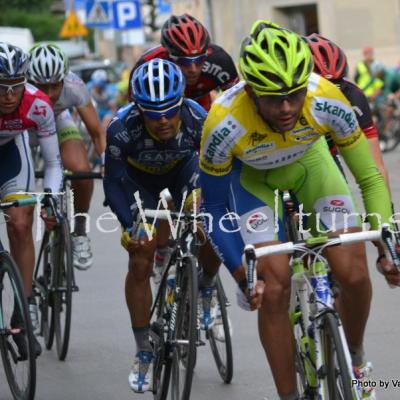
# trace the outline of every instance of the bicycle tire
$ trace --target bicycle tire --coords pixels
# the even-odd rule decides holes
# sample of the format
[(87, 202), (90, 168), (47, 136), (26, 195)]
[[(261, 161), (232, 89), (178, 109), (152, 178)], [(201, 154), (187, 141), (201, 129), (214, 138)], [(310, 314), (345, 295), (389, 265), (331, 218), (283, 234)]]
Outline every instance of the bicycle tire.
[(157, 309), (156, 318), (151, 325), (150, 336), (152, 339), (153, 350), (155, 358), (154, 357), (153, 376), (153, 392), (154, 400), (164, 400), (167, 398), (171, 373), (171, 369), (172, 363), (167, 360), (169, 351), (169, 347), (167, 344), (167, 330), (169, 318), (169, 312), (166, 301), (166, 288), (167, 290), (166, 278), (160, 284), (158, 291), (156, 309)]
[[(172, 346), (171, 353), (172, 370), (171, 371), (171, 400), (189, 400), (190, 396), (197, 349), (197, 315), (198, 283), (198, 266), (196, 258), (192, 256), (184, 257), (182, 267), (177, 269), (177, 284), (180, 288), (180, 292), (175, 292), (174, 302), (177, 302), (176, 324), (173, 334), (173, 342), (176, 344)], [(181, 380), (180, 366), (185, 366), (184, 371), (184, 376)], [(186, 344), (185, 349), (176, 342), (181, 340)]]
[[(24, 292), (22, 280), (16, 265), (8, 253), (5, 252), (0, 255), (0, 313), (4, 318), (4, 311), (7, 282), (6, 283), (7, 275), (10, 282), (8, 286), (12, 288), (13, 308), (18, 307), (21, 320), (18, 323), (24, 325), (18, 327), (27, 334), (25, 336), (27, 353), (26, 359), (22, 360), (18, 355), (18, 351), (12, 336), (16, 334), (15, 329), (5, 326), (3, 331), (0, 335), (0, 350), (6, 376), (12, 395), (15, 400), (30, 400), (34, 399), (36, 386), (36, 359), (34, 345), (34, 336), (29, 314), (27, 302)], [(18, 363), (23, 370), (22, 373), (24, 381), (22, 384), (16, 375)], [(3, 321), (6, 323), (11, 321)]]
[(58, 358), (62, 361), (65, 360), (68, 351), (71, 325), (72, 307), (73, 268), (72, 245), (70, 230), (68, 220), (63, 218), (56, 232), (53, 244), (56, 248), (54, 254), (55, 258), (54, 271), (54, 282), (55, 284), (53, 298), (54, 328)]
[(327, 378), (328, 400), (352, 400), (353, 398), (351, 383), (352, 375), (346, 360), (345, 353), (338, 326), (338, 318), (332, 313), (327, 313), (322, 317), (321, 326), (321, 348), (325, 357)]
[[(231, 338), (229, 322), (226, 305), (226, 296), (218, 274), (217, 276), (216, 285), (218, 306), (222, 321), (222, 324), (225, 340), (224, 342), (216, 338), (212, 327), (207, 331), (207, 335), (211, 350), (219, 373), (223, 381), (228, 384), (232, 381), (233, 373), (233, 363), (232, 340)], [(223, 347), (224, 349), (219, 350), (219, 343), (224, 343)], [(225, 353), (223, 357), (223, 353)]]
[[(52, 348), (54, 340), (54, 314), (52, 310), (53, 308), (53, 291), (51, 290), (54, 284), (53, 281), (53, 264), (51, 252), (50, 232), (46, 231), (43, 237), (37, 266), (34, 275), (36, 280), (39, 281), (44, 291), (37, 290), (37, 295), (39, 298), (39, 304), (41, 327), (41, 331), (46, 349), (49, 350)], [(42, 268), (40, 269), (40, 260)]]

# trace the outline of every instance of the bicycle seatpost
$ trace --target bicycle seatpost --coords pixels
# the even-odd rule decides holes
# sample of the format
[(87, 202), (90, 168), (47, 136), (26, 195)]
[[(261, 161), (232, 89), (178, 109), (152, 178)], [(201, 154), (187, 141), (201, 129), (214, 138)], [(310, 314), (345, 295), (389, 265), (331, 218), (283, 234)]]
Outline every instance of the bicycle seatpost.
[(253, 295), (254, 291), (257, 273), (256, 272), (256, 267), (257, 261), (254, 246), (252, 245), (246, 245), (244, 251), (246, 267), (247, 283), (248, 295), (251, 296)]

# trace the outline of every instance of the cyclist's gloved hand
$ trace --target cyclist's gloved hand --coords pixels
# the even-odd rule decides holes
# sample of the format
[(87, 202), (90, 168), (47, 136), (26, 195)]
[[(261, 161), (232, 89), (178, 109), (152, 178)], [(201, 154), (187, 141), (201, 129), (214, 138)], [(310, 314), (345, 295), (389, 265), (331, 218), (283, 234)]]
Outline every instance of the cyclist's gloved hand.
[[(135, 228), (128, 228), (123, 230), (121, 237), (121, 244), (128, 252), (139, 251), (141, 247), (145, 247), (149, 242), (153, 242), (154, 237), (156, 233), (156, 228), (149, 224), (140, 223), (138, 227), (134, 229)], [(144, 248), (143, 251), (147, 251)], [(147, 234), (150, 233), (150, 236)], [(131, 236), (135, 236), (134, 238)]]
[(400, 286), (400, 273), (396, 267), (390, 262), (390, 257), (383, 253), (379, 255), (379, 256), (376, 262), (376, 266), (379, 272), (383, 274), (390, 288), (395, 288)]
[(258, 309), (261, 307), (265, 285), (264, 281), (258, 280), (255, 286), (253, 295), (250, 298), (247, 294), (247, 289), (243, 289), (239, 286), (237, 286), (236, 295), (237, 303), (239, 307), (247, 311), (253, 311)]
[[(58, 203), (56, 197), (53, 195), (46, 195), (41, 210), (41, 217), (45, 223), (46, 227), (46, 229), (50, 230), (54, 229), (57, 224), (57, 220), (55, 215), (54, 214), (52, 209), (51, 204), (54, 204), (57, 209), (58, 207)], [(47, 189), (43, 190), (47, 193), (51, 193), (51, 190)]]
[(252, 311), (250, 304), (247, 297), (246, 296), (241, 289), (240, 289), (238, 285), (236, 288), (236, 298), (238, 306), (242, 309), (246, 311)]
[(129, 250), (129, 242), (132, 240), (131, 237), (132, 228), (128, 228), (124, 230), (123, 230), (121, 235), (121, 239), (120, 239), (122, 247), (124, 247), (128, 252)]

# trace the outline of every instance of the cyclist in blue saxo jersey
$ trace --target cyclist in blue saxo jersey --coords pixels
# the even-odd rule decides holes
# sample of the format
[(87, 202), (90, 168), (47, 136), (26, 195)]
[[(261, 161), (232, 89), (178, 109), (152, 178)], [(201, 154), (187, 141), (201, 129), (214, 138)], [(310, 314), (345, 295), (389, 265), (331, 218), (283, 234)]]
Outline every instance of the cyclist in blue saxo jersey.
[[(360, 187), (372, 229), (378, 228), (380, 223), (390, 223), (392, 211), (390, 195), (384, 181), (372, 157), (366, 138), (359, 127), (350, 103), (336, 86), (313, 71), (313, 62), (310, 49), (299, 35), (266, 21), (257, 21), (241, 45), (239, 66), (244, 80), (225, 92), (214, 102), (204, 124), (200, 154), (200, 181), (205, 211), (212, 215), (213, 223), (209, 225), (209, 233), (224, 262), (237, 282), (239, 300), (258, 311), (259, 333), (281, 400), (299, 400), (296, 383), (292, 327), (288, 315), (290, 280), (288, 257), (284, 254), (261, 258), (257, 266), (258, 279), (254, 296), (247, 296), (247, 279), (241, 256), (246, 243), (261, 246), (284, 241), (282, 204), (275, 196), (275, 190), (291, 190), (309, 217), (311, 233), (325, 232), (329, 234), (360, 230), (360, 223), (350, 189), (329, 152), (326, 142), (320, 139), (329, 131)], [(365, 367), (363, 340), (372, 294), (364, 244), (354, 244), (328, 249), (327, 256), (335, 279), (340, 285), (340, 295), (337, 300), (338, 309), (352, 356), (353, 366), (363, 371), (360, 379), (368, 380), (369, 370)], [(389, 260), (382, 257), (384, 249), (379, 241), (376, 245), (386, 279), (396, 285), (400, 285), (400, 275)], [(231, 223), (225, 216), (227, 207), (231, 212)], [(367, 392), (363, 397), (374, 399), (374, 392)]]
[[(33, 192), (35, 188), (34, 174), (29, 147), (28, 129), (36, 129), (41, 152), (44, 160), (44, 188), (51, 189), (52, 193), (59, 193), (62, 188), (62, 168), (53, 110), (49, 98), (33, 86), (27, 83), (26, 75), (29, 67), (29, 58), (21, 49), (8, 43), (0, 42), (0, 201), (10, 201), (26, 197), (28, 192)], [(35, 260), (33, 237), (32, 232), (34, 206), (7, 209), (7, 230), (11, 254), (20, 270), (29, 306), (30, 316), (35, 330), (39, 325), (37, 308), (32, 291), (32, 278)], [(25, 340), (18, 340), (18, 335), (13, 335), (21, 356), (27, 353)], [(11, 321), (12, 327), (17, 327), (22, 317), (14, 313)], [(41, 347), (35, 336), (35, 355), (40, 355)], [(51, 225), (51, 219), (43, 215), (47, 226)]]
[[(142, 223), (137, 227), (140, 240), (132, 240), (131, 235), (139, 211), (137, 200), (133, 195), (138, 194), (143, 208), (157, 208), (160, 192), (167, 187), (171, 192), (176, 208), (180, 208), (186, 194), (193, 193), (198, 185), (198, 153), (202, 127), (206, 114), (203, 108), (192, 100), (183, 97), (184, 79), (179, 67), (167, 60), (155, 59), (141, 65), (132, 76), (130, 83), (134, 102), (120, 109), (108, 127), (105, 168), (104, 189), (107, 201), (113, 211), (117, 216), (123, 228), (121, 243), (129, 251), (129, 268), (126, 280), (125, 290), (136, 346), (136, 354), (133, 367), (129, 377), (129, 385), (136, 393), (151, 390), (153, 359), (152, 349), (149, 340), (150, 309), (152, 301), (150, 282), (156, 245), (156, 240), (148, 240), (145, 234), (145, 227)], [(215, 321), (211, 305), (211, 301), (214, 294), (214, 278), (220, 263), (208, 241), (202, 248), (200, 256), (200, 265), (204, 266), (199, 282), (202, 304), (201, 324), (203, 329), (209, 329)], [(157, 237), (161, 229), (159, 224), (157, 228)]]
[[(99, 120), (84, 82), (76, 75), (69, 70), (69, 63), (67, 57), (59, 47), (53, 44), (41, 44), (33, 47), (30, 51), (30, 65), (28, 77), (31, 82), (42, 91), (47, 93), (53, 105), (56, 118), (56, 127), (59, 139), (62, 160), (65, 168), (74, 172), (87, 172), (91, 171), (87, 153), (82, 136), (70, 113), (70, 108), (76, 108), (92, 139), (96, 151), (99, 156), (104, 155), (106, 133)], [(73, 254), (74, 266), (81, 270), (87, 270), (93, 262), (90, 240), (86, 232), (87, 216), (93, 191), (93, 180), (77, 180), (72, 183), (74, 198), (75, 217), (73, 222), (74, 230), (72, 237), (73, 243)], [(31, 145), (35, 145), (35, 141), (31, 139)]]

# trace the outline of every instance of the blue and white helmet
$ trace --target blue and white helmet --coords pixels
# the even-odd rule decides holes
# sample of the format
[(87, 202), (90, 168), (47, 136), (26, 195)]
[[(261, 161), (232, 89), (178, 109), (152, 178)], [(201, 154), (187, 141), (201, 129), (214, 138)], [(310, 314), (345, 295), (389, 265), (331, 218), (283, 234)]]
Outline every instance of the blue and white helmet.
[(139, 66), (134, 72), (130, 82), (133, 100), (138, 104), (144, 107), (149, 107), (155, 109), (163, 109), (180, 101), (183, 96), (185, 85), (183, 74), (177, 65), (167, 60), (156, 58)]
[(29, 66), (29, 59), (28, 55), (20, 48), (10, 44), (4, 42), (0, 42), (0, 79), (4, 79), (9, 80), (25, 77)]

